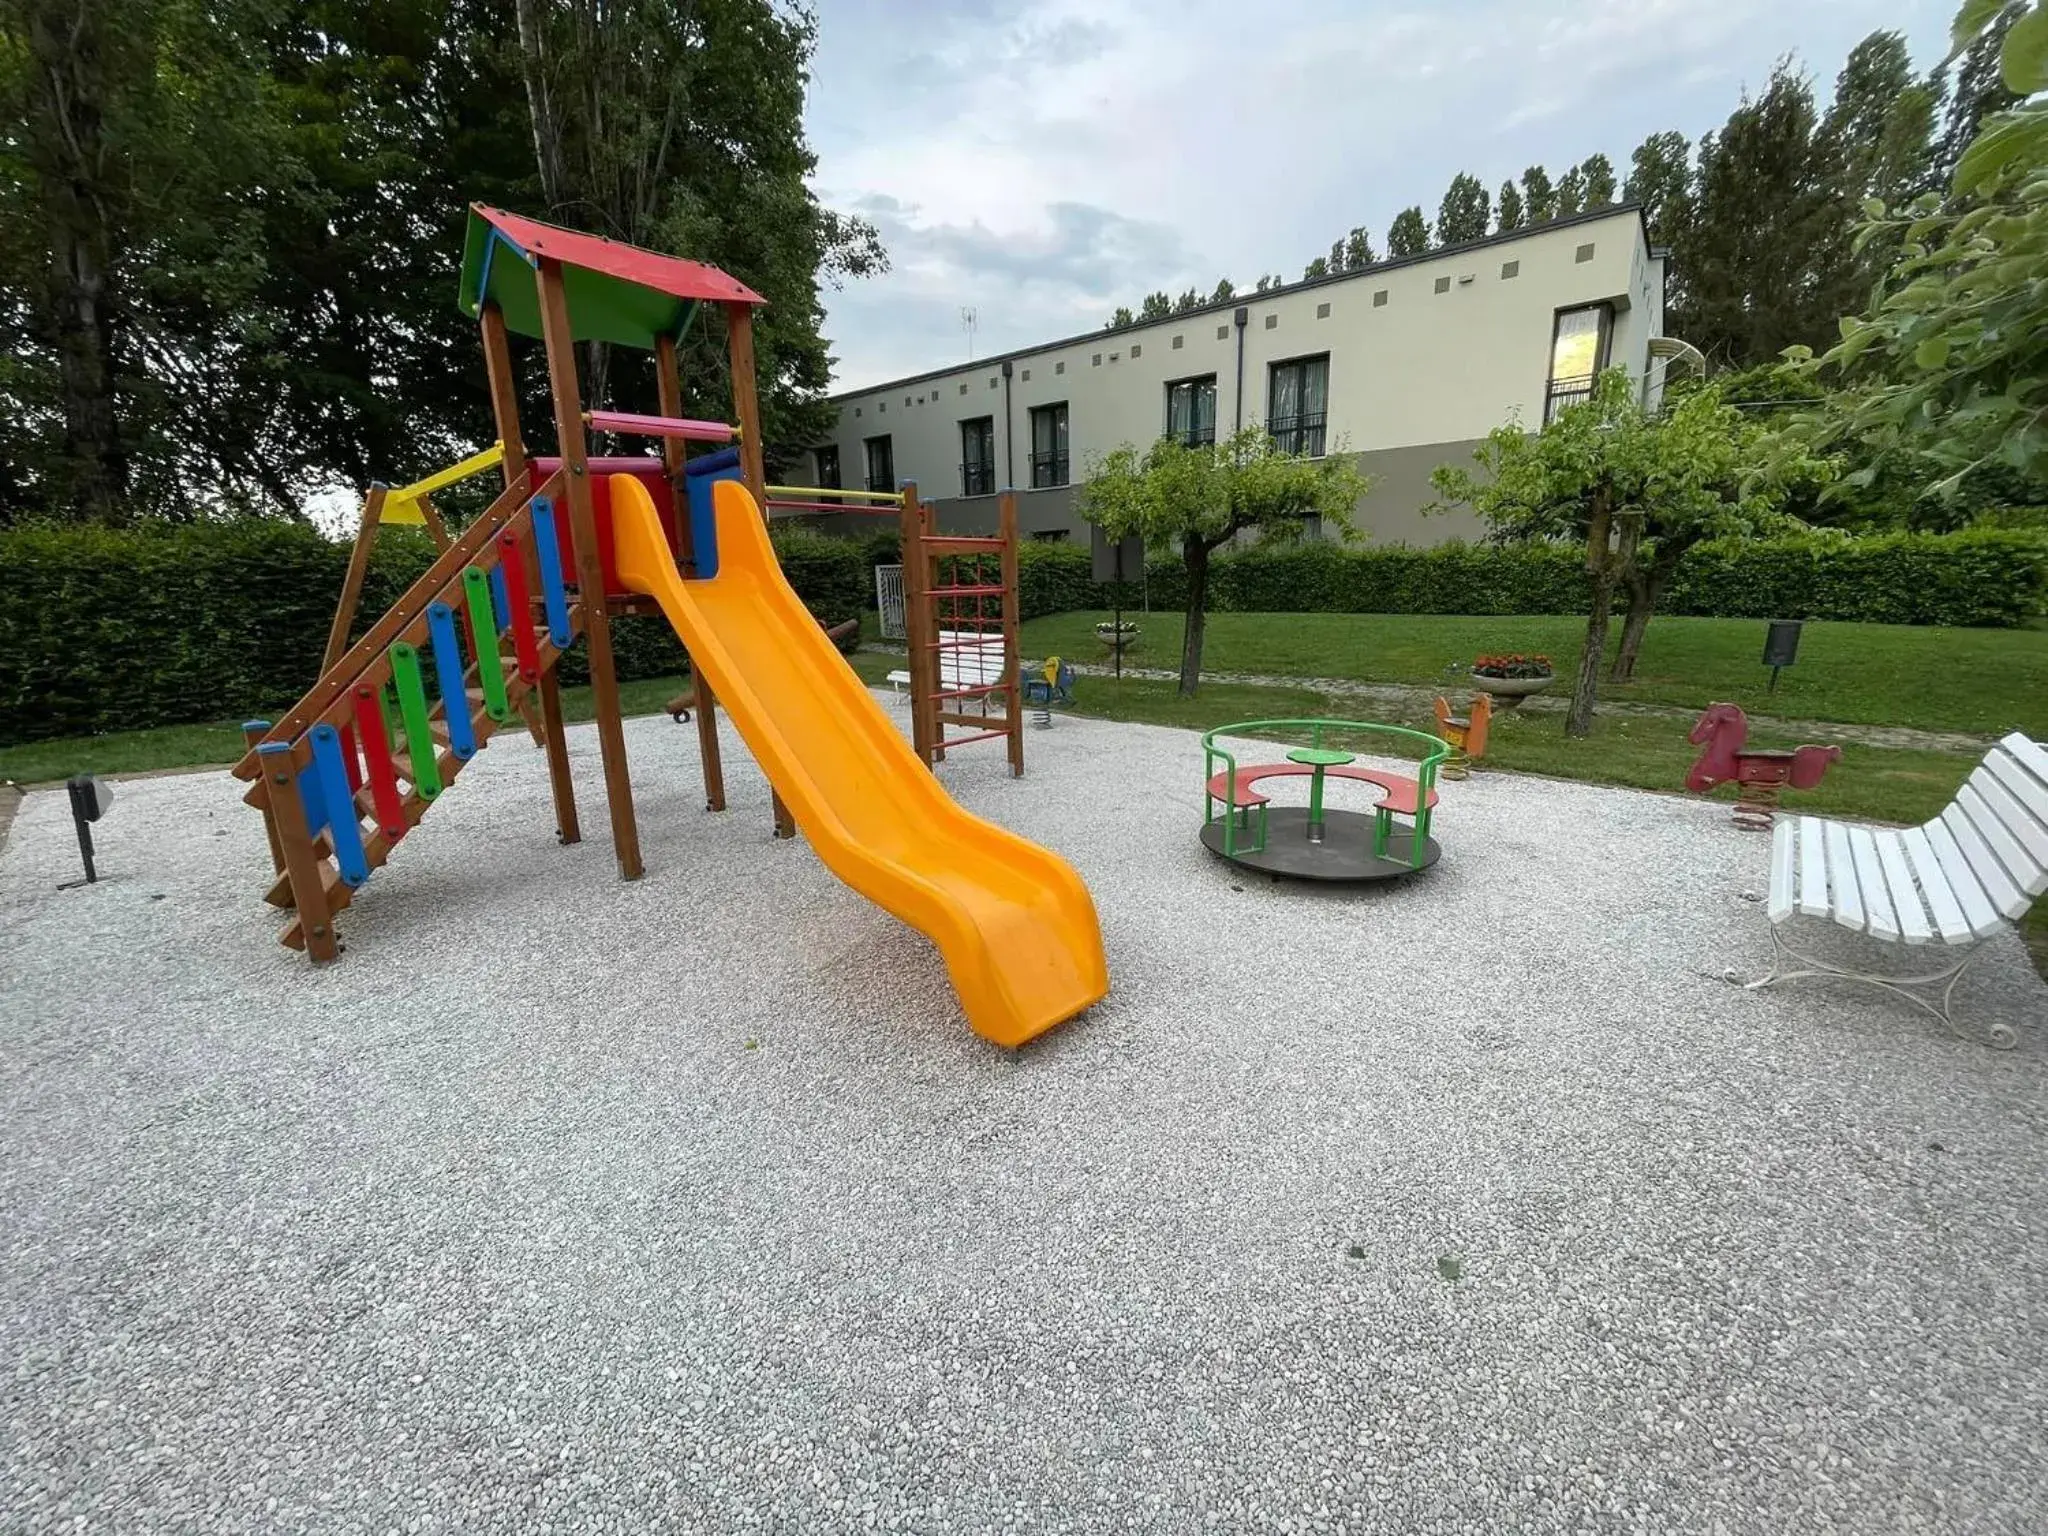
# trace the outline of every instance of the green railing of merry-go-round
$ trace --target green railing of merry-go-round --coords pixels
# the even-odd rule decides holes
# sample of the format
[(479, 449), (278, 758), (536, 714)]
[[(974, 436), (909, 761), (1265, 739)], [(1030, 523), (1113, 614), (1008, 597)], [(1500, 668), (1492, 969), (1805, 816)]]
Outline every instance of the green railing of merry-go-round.
[(1226, 724), (1205, 732), (1201, 739), (1204, 750), (1205, 825), (1215, 819), (1216, 798), (1206, 792), (1218, 759), (1227, 765), (1223, 842), (1224, 857), (1236, 856), (1237, 817), (1232, 808), (1236, 803), (1238, 765), (1234, 755), (1216, 743), (1220, 737), (1242, 738), (1264, 732), (1308, 733), (1310, 747), (1322, 749), (1326, 732), (1375, 734), (1422, 744), (1427, 750), (1417, 767), (1416, 778), (1419, 787), (1411, 855), (1412, 867), (1421, 868), (1431, 816), (1430, 802), (1440, 767), (1452, 753), (1449, 744), (1436, 735), (1398, 726), (1348, 720), (1305, 718), (1256, 720)]

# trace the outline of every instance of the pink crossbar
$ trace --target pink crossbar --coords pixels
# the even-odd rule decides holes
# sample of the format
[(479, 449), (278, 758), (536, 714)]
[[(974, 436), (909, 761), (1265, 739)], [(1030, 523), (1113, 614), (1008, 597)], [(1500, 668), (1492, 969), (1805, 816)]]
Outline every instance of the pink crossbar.
[(720, 443), (731, 442), (736, 432), (732, 426), (717, 422), (643, 415), (606, 411), (591, 411), (586, 418), (594, 430), (628, 434)]

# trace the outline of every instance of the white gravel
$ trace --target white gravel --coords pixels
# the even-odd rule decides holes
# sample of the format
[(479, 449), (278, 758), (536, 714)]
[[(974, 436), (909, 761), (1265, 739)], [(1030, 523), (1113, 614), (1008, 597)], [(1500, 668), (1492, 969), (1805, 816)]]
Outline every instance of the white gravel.
[(924, 941), (837, 885), (802, 844), (770, 841), (766, 787), (728, 731), (729, 813), (701, 813), (691, 727), (630, 723), (648, 876), (616, 882), (592, 734), (575, 741), (586, 841), (556, 847), (540, 755), (506, 737), (470, 770), (343, 921), (350, 953), (321, 972), (276, 945), (260, 826), (222, 774), (127, 783), (99, 835), (104, 884), (58, 893), (76, 863), (62, 794), (31, 795), (0, 858), (1, 1530), (748, 1532), (2039, 1532), (2048, 1498), (2048, 993), (2008, 936), (1972, 970), (1963, 1009), (2022, 1028), (2018, 1051), (1989, 1052), (1878, 993), (1833, 983), (1746, 994), (1722, 978), (1765, 966), (1764, 840), (1731, 829), (1725, 806), (1496, 775), (1446, 787), (1439, 868), (1400, 887), (1343, 897), (1236, 876), (1198, 847), (1200, 755), (1192, 734), (1068, 719), (1029, 738), (1030, 776), (1010, 782), (993, 746), (961, 752), (944, 776), (966, 805), (1061, 850), (1088, 878), (1104, 920), (1115, 991), (1093, 1014), (1012, 1055), (968, 1033)]

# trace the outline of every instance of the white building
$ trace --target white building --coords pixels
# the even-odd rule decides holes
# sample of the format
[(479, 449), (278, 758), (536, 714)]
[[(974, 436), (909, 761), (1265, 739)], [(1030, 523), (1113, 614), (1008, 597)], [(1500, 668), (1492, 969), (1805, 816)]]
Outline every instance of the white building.
[(1313, 453), (1354, 452), (1375, 485), (1358, 509), (1358, 526), (1379, 542), (1431, 543), (1481, 532), (1469, 513), (1424, 515), (1430, 470), (1445, 462), (1467, 463), (1475, 443), (1512, 416), (1534, 428), (1559, 404), (1583, 397), (1596, 370), (1626, 366), (1648, 396), (1662, 386), (1649, 343), (1662, 333), (1665, 254), (1649, 246), (1639, 208), (1622, 204), (1535, 227), (1201, 307), (1165, 319), (1084, 335), (833, 397), (839, 416), (832, 440), (811, 452), (814, 484), (891, 490), (911, 480), (955, 530), (992, 521), (995, 490), (1017, 488), (1021, 529), (1040, 538), (1085, 537), (1074, 494), (1092, 462), (1125, 441), (1143, 446), (1170, 432), (1200, 443), (1260, 420), (1284, 446)]

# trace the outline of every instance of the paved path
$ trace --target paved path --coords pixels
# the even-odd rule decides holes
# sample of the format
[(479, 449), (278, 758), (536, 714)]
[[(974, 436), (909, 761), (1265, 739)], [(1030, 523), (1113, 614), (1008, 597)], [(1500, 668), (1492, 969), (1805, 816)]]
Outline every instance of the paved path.
[[(1810, 741), (1979, 755), (1995, 740), (1995, 736), (1859, 724), (1792, 719), (1748, 713), (1752, 730)], [(1204, 682), (1278, 688), (1305, 688), (1356, 701), (1387, 717), (1428, 719), (1434, 697), (1461, 687), (1455, 680), (1438, 687), (1333, 678), (1203, 670)], [(1691, 725), (1701, 711), (1693, 707), (1603, 700), (1598, 707), (1601, 714), (1679, 720)], [(1565, 693), (1528, 698), (1521, 708), (1530, 713), (1563, 714), (1569, 705)], [(1177, 669), (1127, 665), (1122, 669), (1125, 676), (1164, 681), (1177, 680)], [(1089, 676), (1111, 676), (1113, 668), (1099, 663), (1074, 663), (1076, 672)], [(867, 644), (862, 649), (900, 655), (901, 651), (886, 645)]]

